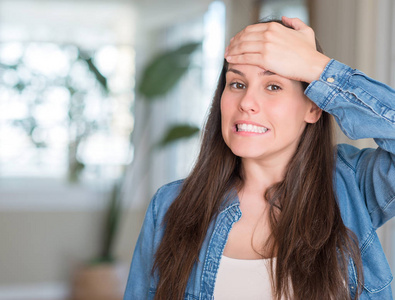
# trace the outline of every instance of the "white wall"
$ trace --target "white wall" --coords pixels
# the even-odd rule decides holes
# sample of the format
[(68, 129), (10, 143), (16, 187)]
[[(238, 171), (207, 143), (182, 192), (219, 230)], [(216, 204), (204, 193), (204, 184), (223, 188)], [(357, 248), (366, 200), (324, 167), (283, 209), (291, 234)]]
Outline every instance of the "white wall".
[[(67, 294), (69, 281), (73, 271), (78, 264), (94, 256), (100, 242), (100, 230), (103, 220), (103, 207), (108, 195), (106, 191), (94, 189), (88, 186), (71, 186), (57, 180), (15, 182), (0, 179), (0, 236), (2, 240), (0, 244), (0, 299), (32, 299), (45, 290), (49, 291), (49, 297), (41, 294), (40, 299), (60, 299)], [(322, 44), (328, 55), (364, 71), (375, 78), (394, 85), (395, 81), (394, 72), (388, 68), (395, 63), (394, 47), (388, 47), (388, 40), (395, 30), (390, 30), (388, 24), (393, 23), (394, 7), (392, 0), (316, 0), (313, 6), (313, 25)], [(210, 1), (171, 1), (170, 10), (166, 10), (165, 0), (158, 5), (154, 5), (152, 0), (137, 2), (136, 6), (139, 11), (135, 17), (138, 24), (135, 42), (138, 60), (136, 69), (138, 73), (150, 55), (164, 45), (158, 45), (158, 29), (173, 24), (178, 20), (185, 20), (202, 13)], [(122, 224), (122, 229), (118, 238), (117, 252), (122, 260), (129, 264), (143, 218), (146, 205), (156, 187), (152, 180), (152, 173), (142, 180), (136, 181), (140, 174), (144, 174), (145, 162), (150, 156), (144, 156), (130, 173), (128, 179), (131, 184), (127, 188), (126, 203), (133, 197), (141, 198), (143, 205), (129, 210)], [(256, 0), (224, 0), (227, 7), (227, 40), (242, 28), (256, 19)], [(144, 128), (139, 128), (137, 133), (136, 152), (147, 153), (150, 139), (144, 132)], [(142, 114), (145, 105), (141, 104), (136, 106), (136, 115)], [(371, 140), (355, 143), (361, 147), (371, 144)], [(0, 14), (0, 18), (7, 17)], [(15, 296), (20, 291), (19, 297)]]
[[(327, 55), (362, 71), (373, 78), (383, 82), (395, 88), (395, 4), (393, 0), (333, 0), (329, 1), (323, 0), (312, 1), (312, 25)], [(395, 270), (395, 240), (394, 231), (395, 221), (391, 220), (378, 231), (380, 239), (392, 269)], [(351, 141), (338, 130), (338, 141), (352, 144), (360, 148), (369, 147), (377, 147), (372, 139), (367, 139)]]

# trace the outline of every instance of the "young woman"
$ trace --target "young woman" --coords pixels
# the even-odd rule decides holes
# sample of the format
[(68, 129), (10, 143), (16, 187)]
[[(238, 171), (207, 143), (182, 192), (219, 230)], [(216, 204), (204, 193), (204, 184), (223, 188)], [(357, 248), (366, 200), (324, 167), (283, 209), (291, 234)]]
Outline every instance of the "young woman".
[[(281, 25), (277, 22), (262, 23), (249, 26), (233, 38), (225, 54), (226, 59), (203, 134), (201, 150), (194, 168), (186, 180), (171, 183), (159, 189), (151, 202), (135, 249), (124, 299), (337, 299), (392, 299), (391, 288), (392, 275), (375, 230), (395, 214), (395, 91), (357, 71), (318, 52), (313, 30), (299, 20), (283, 17)], [(353, 139), (370, 137), (375, 139), (378, 149), (360, 149), (347, 145), (332, 146), (331, 115), (333, 115), (346, 135)]]

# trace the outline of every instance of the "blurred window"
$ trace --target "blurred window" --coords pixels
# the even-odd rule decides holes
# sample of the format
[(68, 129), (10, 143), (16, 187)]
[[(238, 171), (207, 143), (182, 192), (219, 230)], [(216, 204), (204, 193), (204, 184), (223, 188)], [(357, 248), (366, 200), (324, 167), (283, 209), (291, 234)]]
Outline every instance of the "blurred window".
[[(174, 112), (179, 115), (177, 117), (202, 128), (209, 109), (220, 73), (222, 69), (223, 57), (225, 50), (225, 4), (221, 1), (214, 1), (208, 8), (202, 19), (198, 22), (194, 24), (195, 29), (194, 32), (196, 38), (202, 40), (202, 51), (200, 55), (196, 56), (189, 72), (185, 79), (178, 89), (179, 96), (176, 99), (174, 106), (180, 108)], [(189, 173), (200, 149), (200, 141), (197, 135), (196, 138), (189, 141), (184, 142), (183, 147), (177, 147), (177, 151), (174, 152), (174, 161), (177, 167), (174, 170), (174, 179), (183, 178)], [(191, 33), (186, 26), (178, 26), (170, 31), (169, 37), (172, 39), (178, 39), (182, 36), (189, 36)], [(169, 169), (172, 169), (169, 164)]]
[(0, 13), (0, 177), (48, 177), (63, 178), (68, 175), (70, 180), (95, 180), (99, 178), (114, 178), (119, 176), (121, 167), (130, 161), (130, 134), (133, 128), (133, 119), (131, 108), (133, 102), (134, 68), (134, 51), (131, 39), (133, 35), (133, 10), (130, 5), (122, 3), (90, 2), (2, 1)]
[(260, 18), (265, 19), (279, 19), (283, 16), (291, 17), (295, 17), (299, 18), (307, 24), (309, 24), (309, 17), (307, 6), (304, 0), (262, 0), (262, 3), (260, 13)]
[[(175, 124), (187, 124), (202, 128), (215, 90), (217, 81), (222, 67), (225, 41), (225, 4), (221, 1), (214, 1), (209, 5), (207, 10), (193, 19), (184, 20), (175, 24), (164, 28), (157, 34), (164, 39), (156, 42), (164, 48), (173, 48), (192, 41), (202, 42), (202, 47), (193, 54), (191, 65), (188, 71), (182, 78), (177, 87), (164, 96), (165, 101), (156, 104), (153, 120), (154, 126), (158, 129), (152, 132), (153, 140), (160, 140), (167, 128)], [(156, 188), (167, 182), (187, 176), (198, 154), (200, 147), (199, 135), (193, 138), (185, 139), (167, 146), (161, 151), (156, 151), (152, 158), (155, 169), (152, 180), (152, 185)]]

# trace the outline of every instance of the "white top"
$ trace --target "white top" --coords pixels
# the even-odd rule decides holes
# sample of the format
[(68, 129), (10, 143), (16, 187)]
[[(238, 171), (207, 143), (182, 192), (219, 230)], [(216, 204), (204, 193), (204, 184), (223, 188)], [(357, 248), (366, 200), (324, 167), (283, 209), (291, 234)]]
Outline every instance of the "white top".
[(272, 300), (272, 292), (269, 272), (270, 264), (270, 259), (260, 259), (254, 260), (236, 259), (223, 256), (222, 255), (215, 284), (214, 293), (214, 300), (265, 300)]

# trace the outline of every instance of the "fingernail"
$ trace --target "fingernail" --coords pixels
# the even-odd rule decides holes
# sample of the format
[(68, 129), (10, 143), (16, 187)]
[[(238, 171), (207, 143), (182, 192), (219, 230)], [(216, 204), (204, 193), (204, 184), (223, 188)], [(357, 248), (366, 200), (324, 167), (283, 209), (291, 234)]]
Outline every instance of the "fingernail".
[(231, 56), (226, 56), (226, 59), (228, 62), (231, 61)]

